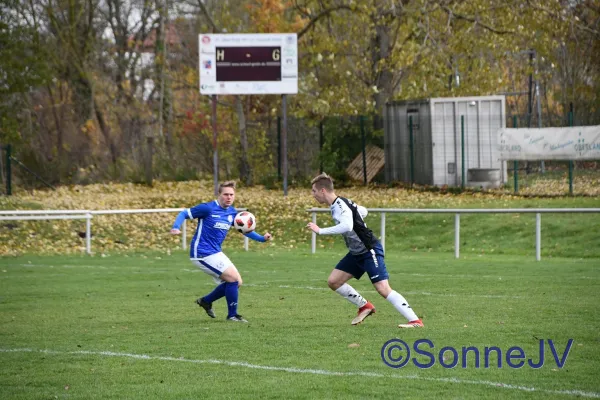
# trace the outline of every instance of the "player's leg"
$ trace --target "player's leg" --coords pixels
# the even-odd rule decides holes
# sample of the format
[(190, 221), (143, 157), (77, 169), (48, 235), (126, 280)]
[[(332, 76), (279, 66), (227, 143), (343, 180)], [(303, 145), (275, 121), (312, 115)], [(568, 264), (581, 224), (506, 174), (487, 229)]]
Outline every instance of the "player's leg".
[(242, 279), (240, 274), (236, 267), (231, 263), (223, 272), (220, 277), (221, 279), (225, 281), (225, 296), (227, 301), (228, 311), (227, 319), (232, 321), (241, 322), (248, 322), (237, 312), (238, 302), (239, 288), (242, 284)]
[(361, 307), (368, 302), (351, 286), (347, 283), (351, 278), (356, 277), (354, 269), (354, 261), (349, 253), (347, 256), (343, 258), (331, 272), (327, 282), (329, 287), (356, 306)]
[(348, 253), (338, 264), (331, 273), (328, 279), (328, 286), (350, 302), (358, 307), (357, 317), (353, 319), (352, 324), (356, 325), (362, 322), (368, 316), (375, 312), (375, 307), (358, 293), (352, 286), (347, 283), (352, 277), (359, 279), (363, 273), (357, 266), (355, 257)]
[(391, 288), (387, 279), (373, 283), (373, 284), (378, 293), (393, 305), (409, 322), (406, 324), (400, 324), (399, 327), (404, 328), (423, 327), (423, 323), (418, 317), (407, 301), (402, 295)]
[(398, 326), (404, 328), (411, 327), (422, 327), (423, 324), (402, 295), (391, 288), (389, 284), (389, 277), (384, 259), (383, 250), (380, 246), (376, 246), (370, 253), (370, 257), (364, 259), (363, 267), (369, 276), (373, 285), (379, 294), (388, 301), (409, 321), (408, 324), (402, 324)]
[(221, 279), (226, 282), (231, 283), (237, 282), (240, 287), (243, 283), (242, 277), (236, 267), (232, 264), (230, 264), (223, 272), (220, 276), (220, 280)]
[(197, 260), (192, 260), (196, 266), (209, 275), (218, 282), (218, 285), (213, 291), (207, 295), (198, 299), (196, 302), (213, 318), (216, 317), (212, 308), (212, 303), (220, 298), (225, 297), (228, 304), (228, 320), (233, 318), (240, 321), (247, 322), (237, 314), (238, 292), (238, 287), (242, 282), (239, 272), (228, 257), (224, 253), (220, 252)]
[(219, 278), (221, 273), (217, 266), (212, 263), (215, 259), (210, 259), (209, 257), (197, 260), (192, 260), (192, 263), (198, 268), (213, 278), (217, 285), (210, 293), (197, 299), (196, 298), (196, 303), (205, 310), (207, 314), (212, 318), (217, 318), (212, 307), (212, 303), (225, 296), (225, 288), (226, 282), (225, 282)]

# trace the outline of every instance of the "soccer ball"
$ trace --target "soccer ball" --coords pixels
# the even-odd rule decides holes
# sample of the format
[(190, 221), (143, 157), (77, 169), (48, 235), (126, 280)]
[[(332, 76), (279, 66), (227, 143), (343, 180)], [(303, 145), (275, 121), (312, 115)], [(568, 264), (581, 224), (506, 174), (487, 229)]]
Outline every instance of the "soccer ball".
[(235, 229), (244, 234), (249, 233), (255, 230), (256, 226), (256, 220), (255, 216), (251, 213), (247, 211), (242, 211), (235, 216), (233, 225)]

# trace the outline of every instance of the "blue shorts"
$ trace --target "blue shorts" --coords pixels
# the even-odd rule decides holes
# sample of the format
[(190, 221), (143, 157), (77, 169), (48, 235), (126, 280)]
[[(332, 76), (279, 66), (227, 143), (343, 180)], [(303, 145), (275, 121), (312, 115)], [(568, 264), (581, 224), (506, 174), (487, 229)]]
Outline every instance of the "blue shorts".
[(359, 255), (354, 255), (349, 253), (336, 265), (335, 269), (350, 273), (357, 281), (366, 272), (373, 284), (380, 281), (390, 279), (385, 265), (383, 248), (379, 244), (372, 249), (372, 250)]

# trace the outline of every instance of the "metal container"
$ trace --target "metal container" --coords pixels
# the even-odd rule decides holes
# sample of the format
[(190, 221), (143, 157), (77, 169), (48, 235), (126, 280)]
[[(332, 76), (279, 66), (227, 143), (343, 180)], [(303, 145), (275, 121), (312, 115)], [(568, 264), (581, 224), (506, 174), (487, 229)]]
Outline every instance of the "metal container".
[[(505, 96), (481, 96), (479, 97), (435, 98), (411, 101), (400, 101), (387, 103), (384, 112), (385, 176), (386, 182), (396, 181), (428, 185), (445, 186), (455, 186), (468, 185), (467, 170), (484, 169), (495, 169), (499, 171), (501, 183), (507, 183), (506, 162), (500, 160), (497, 148), (498, 138), (498, 130), (505, 127)], [(461, 117), (464, 117), (464, 133), (461, 127)]]

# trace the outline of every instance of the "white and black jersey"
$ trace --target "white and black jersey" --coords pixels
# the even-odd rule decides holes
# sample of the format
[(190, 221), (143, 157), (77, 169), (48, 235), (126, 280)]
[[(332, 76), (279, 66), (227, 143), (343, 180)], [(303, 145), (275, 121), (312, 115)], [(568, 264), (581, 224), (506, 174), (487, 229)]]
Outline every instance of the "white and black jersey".
[(342, 234), (350, 253), (357, 255), (371, 250), (378, 242), (372, 231), (366, 225), (363, 219), (367, 214), (367, 210), (363, 207), (356, 204), (349, 199), (338, 196), (331, 205), (331, 213), (336, 225), (331, 227), (320, 229), (319, 234)]

